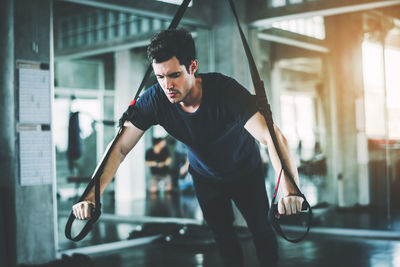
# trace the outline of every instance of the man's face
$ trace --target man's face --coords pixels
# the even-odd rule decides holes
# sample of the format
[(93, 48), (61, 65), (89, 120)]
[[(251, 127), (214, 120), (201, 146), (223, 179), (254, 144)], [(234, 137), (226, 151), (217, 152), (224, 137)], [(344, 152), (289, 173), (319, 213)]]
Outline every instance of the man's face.
[[(197, 68), (193, 71), (188, 72), (185, 66), (180, 64), (179, 60), (175, 56), (170, 59), (166, 61), (159, 63), (152, 62), (153, 69), (159, 83), (168, 99), (172, 103), (179, 103), (183, 101), (190, 92), (194, 84), (194, 79), (192, 79)], [(192, 69), (192, 66), (189, 68)]]

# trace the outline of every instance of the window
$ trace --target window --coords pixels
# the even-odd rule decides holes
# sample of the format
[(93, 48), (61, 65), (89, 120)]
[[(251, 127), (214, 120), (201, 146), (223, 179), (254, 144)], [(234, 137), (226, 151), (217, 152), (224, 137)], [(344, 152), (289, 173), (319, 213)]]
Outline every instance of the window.
[(287, 5), (286, 4), (286, 0), (271, 0), (270, 3), (271, 6), (275, 8), (275, 7), (279, 7)]
[(308, 18), (301, 18), (281, 21), (275, 22), (272, 25), (273, 28), (281, 29), (287, 31), (293, 32), (299, 34), (311, 37), (322, 40), (325, 39), (325, 30), (324, 21), (323, 17), (319, 16), (315, 16)]
[[(400, 139), (400, 101), (400, 77), (397, 72), (400, 68), (400, 49), (393, 47), (385, 47), (385, 67), (386, 73), (384, 73), (382, 44), (366, 41), (362, 45), (363, 70), (365, 110), (366, 120), (366, 133), (369, 138), (385, 138), (386, 134), (386, 127), (385, 120), (387, 119), (388, 125), (388, 135), (389, 139)], [(386, 93), (385, 87), (384, 75), (386, 80)], [(385, 99), (385, 93), (386, 95), (386, 102)], [(385, 114), (387, 111), (387, 117)]]
[(300, 159), (307, 160), (314, 156), (314, 150), (316, 139), (315, 133), (314, 132), (316, 123), (315, 119), (314, 100), (312, 95), (305, 93), (303, 94), (287, 93), (282, 94), (280, 99), (281, 103), (282, 129), (292, 149), (297, 149), (298, 155)]
[[(56, 148), (56, 166), (57, 188), (58, 193), (63, 199), (73, 197), (82, 192), (77, 192), (74, 184), (70, 181), (70, 177), (75, 177), (83, 179), (90, 178), (107, 144), (115, 133), (115, 127), (111, 127), (104, 123), (104, 120), (113, 122), (114, 118), (114, 91), (104, 89), (107, 83), (111, 85), (112, 82), (106, 82), (111, 79), (104, 77), (111, 73), (107, 68), (107, 60), (97, 59), (88, 59), (57, 61), (55, 63), (55, 94), (53, 114), (54, 141)], [(69, 131), (70, 115), (74, 112), (78, 112), (79, 125), (79, 138), (82, 144), (74, 149), (82, 151), (81, 155), (77, 158), (73, 160), (69, 159), (68, 153)]]

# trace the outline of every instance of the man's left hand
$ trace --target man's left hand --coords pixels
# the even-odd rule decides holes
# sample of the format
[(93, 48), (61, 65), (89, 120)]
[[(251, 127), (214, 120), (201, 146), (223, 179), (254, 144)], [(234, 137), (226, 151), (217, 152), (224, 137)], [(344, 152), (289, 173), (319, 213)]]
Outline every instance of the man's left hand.
[(283, 197), (279, 199), (278, 204), (278, 215), (276, 216), (283, 215), (289, 215), (296, 214), (300, 213), (302, 208), (302, 204), (304, 200), (302, 197), (293, 195), (288, 195), (290, 196)]

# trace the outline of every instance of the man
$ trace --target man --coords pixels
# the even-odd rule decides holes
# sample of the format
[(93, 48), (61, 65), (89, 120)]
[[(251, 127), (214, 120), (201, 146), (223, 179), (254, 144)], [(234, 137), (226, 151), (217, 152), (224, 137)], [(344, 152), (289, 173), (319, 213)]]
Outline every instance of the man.
[[(279, 173), (281, 166), (265, 121), (256, 107), (256, 98), (233, 79), (218, 73), (197, 74), (198, 64), (195, 55), (195, 46), (191, 35), (184, 30), (163, 30), (153, 38), (148, 48), (148, 56), (158, 81), (141, 96), (131, 111), (123, 115), (129, 120), (125, 124), (125, 129), (110, 155), (101, 178), (101, 193), (113, 178), (119, 165), (143, 134), (151, 125), (160, 124), (170, 134), (187, 146), (190, 165), (189, 170), (193, 178), (196, 194), (205, 219), (213, 233), (225, 266), (243, 266), (243, 258), (241, 248), (233, 227), (233, 214), (231, 200), (233, 200), (245, 219), (253, 237), (260, 266), (274, 266), (277, 260), (277, 242), (267, 217), (268, 211), (268, 201), (266, 193), (262, 163), (255, 139), (267, 146), (275, 171)], [(296, 192), (287, 177), (283, 177), (282, 187), (284, 195), (278, 202), (278, 210), (280, 214), (295, 214), (301, 211), (302, 198), (295, 196)], [(288, 145), (279, 128), (275, 126), (284, 159), (298, 184), (298, 176), (296, 167), (290, 157)], [(86, 201), (76, 204), (73, 208), (77, 218), (86, 219), (90, 217), (89, 207), (94, 201), (93, 189)]]
[(165, 183), (165, 191), (169, 192), (173, 189), (172, 184), (170, 173), (169, 166), (171, 162), (171, 158), (164, 138), (153, 138), (153, 147), (147, 150), (145, 156), (145, 164), (150, 167), (151, 175), (152, 175), (151, 179), (149, 183), (148, 189), (150, 193), (157, 193), (159, 189), (158, 185), (161, 180)]

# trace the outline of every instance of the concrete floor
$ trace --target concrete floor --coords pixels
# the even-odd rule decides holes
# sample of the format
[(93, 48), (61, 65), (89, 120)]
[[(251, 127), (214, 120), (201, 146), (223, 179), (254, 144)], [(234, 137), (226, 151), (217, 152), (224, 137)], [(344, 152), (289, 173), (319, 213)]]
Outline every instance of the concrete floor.
[[(320, 267), (324, 266), (379, 267), (391, 267), (400, 266), (400, 225), (399, 212), (394, 212), (390, 223), (385, 218), (385, 211), (381, 210), (366, 209), (340, 210), (329, 208), (316, 209), (313, 230), (325, 228), (337, 230), (326, 234), (311, 233), (304, 241), (297, 244), (292, 244), (279, 237), (280, 255), (279, 266), (285, 267), (298, 266)], [(171, 266), (176, 267), (214, 267), (221, 266), (219, 257), (214, 245), (194, 246), (189, 245), (181, 246), (163, 242), (153, 242), (153, 243), (111, 251), (103, 251), (99, 254), (94, 251), (87, 253), (97, 267), (126, 267), (130, 266), (141, 267)], [(60, 252), (79, 253), (79, 249), (94, 245), (126, 240), (131, 232), (141, 226), (142, 222), (111, 220), (108, 214), (114, 212), (112, 199), (104, 195), (103, 200), (104, 213), (90, 234), (82, 241), (76, 243), (68, 241), (64, 236), (64, 228), (66, 219), (65, 212), (59, 212), (59, 236)], [(193, 195), (174, 195), (150, 197), (135, 203), (146, 208), (132, 211), (132, 217), (138, 216), (175, 217), (195, 218), (198, 208), (197, 203)], [(247, 267), (257, 266), (255, 251), (251, 239), (242, 239), (242, 243)], [(385, 237), (372, 235), (352, 237), (352, 231), (357, 232), (358, 230), (377, 231), (385, 233)], [(69, 206), (71, 203), (60, 203), (60, 210)], [(350, 230), (350, 235), (340, 235), (345, 229)], [(81, 226), (77, 225), (76, 230)]]
[[(400, 266), (400, 241), (341, 237), (311, 235), (304, 241), (297, 244), (291, 244), (279, 238), (280, 254), (279, 266), (284, 267), (299, 267), (303, 266), (312, 267), (339, 267), (393, 267)], [(126, 267), (130, 266), (141, 267), (174, 266), (172, 267), (212, 267), (221, 266), (219, 258), (215, 247), (211, 245), (208, 248), (198, 249), (188, 247), (184, 248), (158, 244), (151, 244), (122, 250), (117, 252), (91, 257), (96, 267)], [(245, 255), (246, 266), (253, 267), (258, 266), (252, 243), (249, 239), (242, 243)]]

